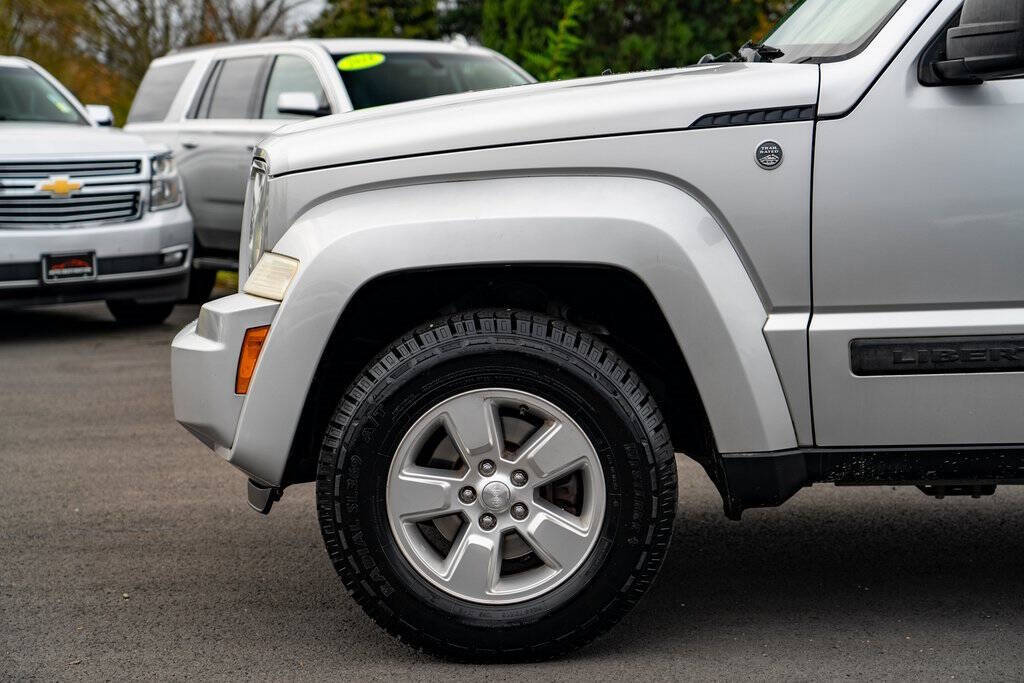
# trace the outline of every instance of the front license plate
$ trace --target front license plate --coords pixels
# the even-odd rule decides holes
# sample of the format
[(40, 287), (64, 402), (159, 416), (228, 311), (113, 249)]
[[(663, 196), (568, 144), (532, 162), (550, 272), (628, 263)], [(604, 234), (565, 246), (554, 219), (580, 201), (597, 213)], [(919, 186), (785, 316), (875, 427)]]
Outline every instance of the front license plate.
[(43, 276), (43, 281), (48, 283), (78, 280), (90, 280), (96, 277), (96, 260), (94, 251), (74, 253), (57, 255), (44, 255), (42, 264)]

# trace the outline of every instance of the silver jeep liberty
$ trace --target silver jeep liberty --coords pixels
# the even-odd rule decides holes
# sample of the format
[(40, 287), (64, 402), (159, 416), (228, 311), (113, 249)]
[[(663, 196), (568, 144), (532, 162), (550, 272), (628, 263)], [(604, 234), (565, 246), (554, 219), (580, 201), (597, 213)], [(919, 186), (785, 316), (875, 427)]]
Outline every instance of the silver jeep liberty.
[(172, 344), (174, 406), (177, 420), (249, 477), (249, 503), (264, 513), (287, 485), (316, 481), (317, 512), (330, 559), (351, 595), (383, 628), (415, 646), (462, 660), (537, 659), (570, 651), (611, 627), (647, 591), (667, 551), (676, 505), (676, 450), (700, 462), (723, 495), (725, 514), (738, 519), (744, 509), (777, 505), (811, 483), (912, 485), (933, 496), (992, 494), (998, 484), (1024, 483), (1024, 192), (1020, 190), (1024, 133), (1024, 3), (1020, 0), (804, 0), (764, 40), (688, 68), (534, 85), (402, 104), (288, 126), (259, 145), (252, 163), (240, 260), (242, 293), (209, 303)]

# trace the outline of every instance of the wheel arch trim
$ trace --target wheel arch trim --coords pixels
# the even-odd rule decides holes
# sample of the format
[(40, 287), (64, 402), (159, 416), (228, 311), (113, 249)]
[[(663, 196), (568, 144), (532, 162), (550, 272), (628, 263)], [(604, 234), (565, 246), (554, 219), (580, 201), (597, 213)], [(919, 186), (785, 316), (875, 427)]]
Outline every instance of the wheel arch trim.
[(693, 375), (721, 452), (773, 451), (796, 447), (794, 428), (782, 386), (762, 331), (768, 316), (754, 283), (719, 221), (697, 199), (667, 183), (632, 177), (515, 177), (386, 188), (333, 198), (302, 214), (273, 249), (300, 261), (300, 270), (277, 315), (243, 408), (232, 452), (232, 462), (266, 482), (279, 485), (309, 388), (326, 345), (347, 305), (359, 289), (380, 276), (413, 269), (492, 264), (577, 264), (615, 267), (634, 274), (649, 289), (672, 330)]

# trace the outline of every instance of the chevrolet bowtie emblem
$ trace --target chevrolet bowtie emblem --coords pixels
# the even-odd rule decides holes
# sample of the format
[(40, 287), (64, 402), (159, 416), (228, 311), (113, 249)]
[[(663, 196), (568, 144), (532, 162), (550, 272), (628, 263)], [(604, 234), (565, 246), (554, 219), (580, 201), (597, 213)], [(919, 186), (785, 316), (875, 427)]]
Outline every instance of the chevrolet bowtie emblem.
[(67, 196), (73, 191), (81, 189), (82, 183), (70, 180), (66, 177), (51, 177), (50, 179), (39, 184), (36, 188), (39, 191), (48, 192), (54, 195), (61, 196)]

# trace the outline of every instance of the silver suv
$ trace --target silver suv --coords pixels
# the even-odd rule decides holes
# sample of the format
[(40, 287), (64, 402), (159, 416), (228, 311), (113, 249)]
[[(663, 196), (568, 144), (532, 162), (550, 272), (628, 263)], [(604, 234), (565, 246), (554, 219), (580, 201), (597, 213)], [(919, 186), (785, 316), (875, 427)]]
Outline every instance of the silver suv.
[(172, 344), (174, 406), (176, 419), (249, 477), (249, 501), (263, 513), (287, 485), (316, 481), (317, 513), (329, 556), (349, 592), (382, 627), (411, 643), (458, 659), (491, 660), (554, 657), (609, 629), (646, 592), (666, 554), (676, 508), (676, 450), (700, 461), (722, 494), (725, 514), (737, 520), (747, 508), (779, 505), (803, 487), (816, 483), (914, 485), (933, 497), (991, 495), (998, 485), (1024, 483), (1024, 195), (1019, 188), (1024, 129), (1024, 4), (1015, 0), (804, 0), (766, 39), (689, 68), (538, 85), (410, 103), (283, 129), (260, 145), (251, 173), (239, 294), (208, 304)]
[(99, 125), (90, 115), (102, 114), (109, 126), (109, 108), (85, 108), (56, 80), (36, 64), (20, 58), (0, 57), (0, 307), (104, 299), (117, 320), (129, 323), (160, 323), (187, 293), (192, 251), (192, 225), (169, 148)]
[(125, 129), (153, 141), (166, 144), (175, 151), (188, 193), (188, 203), (195, 220), (197, 258), (192, 299), (202, 299), (211, 290), (216, 269), (236, 269), (245, 185), (254, 147), (259, 141), (286, 122), (446, 94), (519, 85), (534, 81), (527, 73), (498, 53), (457, 41), (447, 43), (388, 39), (335, 39), (253, 43), (192, 48), (153, 61), (136, 94)]

